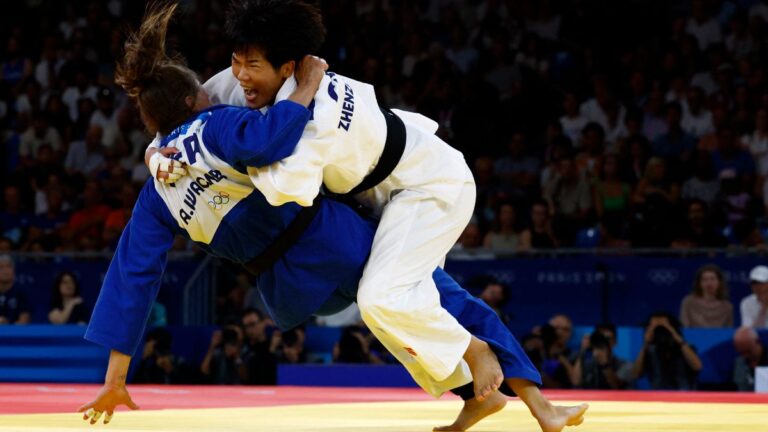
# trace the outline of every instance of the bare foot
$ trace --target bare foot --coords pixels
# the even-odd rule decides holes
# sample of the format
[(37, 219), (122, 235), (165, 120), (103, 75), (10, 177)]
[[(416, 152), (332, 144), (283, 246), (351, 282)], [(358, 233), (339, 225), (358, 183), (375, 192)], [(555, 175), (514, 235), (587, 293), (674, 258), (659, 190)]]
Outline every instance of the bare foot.
[(507, 402), (506, 398), (499, 392), (495, 391), (483, 401), (472, 399), (465, 401), (464, 406), (453, 424), (446, 426), (435, 427), (432, 431), (447, 432), (463, 432), (471, 427), (483, 419), (503, 409)]
[(588, 404), (583, 404), (573, 407), (553, 406), (548, 410), (540, 415), (535, 415), (543, 432), (559, 432), (567, 426), (579, 426), (584, 420), (584, 415), (588, 408)]
[(473, 336), (469, 346), (464, 357), (471, 371), (474, 383), (474, 388), (475, 398), (479, 401), (483, 401), (499, 388), (504, 379), (503, 373), (496, 356), (487, 343)]

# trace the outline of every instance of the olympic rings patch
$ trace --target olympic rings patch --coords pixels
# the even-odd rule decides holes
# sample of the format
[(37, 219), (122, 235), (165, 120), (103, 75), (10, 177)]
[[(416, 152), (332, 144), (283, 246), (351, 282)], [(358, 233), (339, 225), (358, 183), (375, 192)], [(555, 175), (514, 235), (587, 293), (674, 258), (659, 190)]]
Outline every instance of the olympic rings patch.
[(225, 192), (220, 192), (211, 199), (213, 200), (208, 201), (209, 206), (210, 206), (215, 210), (220, 210), (225, 205), (229, 203), (230, 199), (229, 194)]

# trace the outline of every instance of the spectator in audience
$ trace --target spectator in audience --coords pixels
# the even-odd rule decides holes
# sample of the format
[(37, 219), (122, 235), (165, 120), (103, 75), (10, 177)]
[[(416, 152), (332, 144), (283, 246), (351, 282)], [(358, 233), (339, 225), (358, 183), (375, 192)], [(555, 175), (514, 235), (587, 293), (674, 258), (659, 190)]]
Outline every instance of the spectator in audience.
[(380, 364), (384, 362), (369, 349), (369, 341), (366, 337), (362, 327), (358, 326), (347, 326), (342, 331), (341, 338), (335, 345), (333, 351), (333, 363), (366, 364)]
[(171, 351), (172, 335), (164, 328), (156, 328), (148, 333), (145, 342), (141, 360), (133, 382), (151, 384), (189, 384), (194, 382), (193, 372), (184, 359), (174, 355)]
[(740, 327), (734, 334), (733, 340), (735, 348), (739, 355), (734, 363), (733, 374), (733, 381), (738, 391), (755, 391), (755, 367), (768, 367), (768, 351), (762, 343), (758, 334), (753, 327)]
[(524, 341), (527, 351), (539, 370), (542, 376), (542, 380), (544, 388), (569, 388), (573, 386), (569, 377), (573, 374), (572, 369), (572, 365), (568, 357), (569, 352), (563, 351), (556, 329), (551, 324), (546, 324), (533, 330), (533, 337), (527, 337)]
[(719, 328), (728, 327), (733, 327), (734, 323), (733, 314), (733, 306), (729, 300), (727, 283), (721, 269), (717, 265), (710, 264), (699, 267), (694, 280), (692, 292), (683, 299), (680, 310), (680, 322), (685, 327)]
[(51, 291), (51, 309), (48, 315), (49, 321), (53, 324), (87, 324), (90, 318), (90, 314), (83, 302), (80, 292), (79, 282), (73, 273), (68, 271), (64, 271), (57, 276)]
[(228, 326), (221, 330), (215, 331), (212, 336), (208, 351), (201, 365), (200, 370), (209, 383), (216, 384), (236, 385), (243, 384), (247, 373), (245, 364), (242, 359), (241, 353), (242, 349), (242, 336), (241, 332), (237, 326)]
[(568, 138), (573, 142), (575, 147), (581, 147), (581, 137), (582, 131), (589, 121), (582, 115), (579, 109), (579, 100), (574, 92), (569, 91), (564, 94), (562, 103), (563, 113), (559, 120), (565, 135)]
[(712, 225), (709, 215), (709, 211), (705, 203), (699, 200), (694, 200), (689, 202), (687, 206), (688, 210), (687, 217), (680, 229), (678, 229), (671, 246), (675, 248), (683, 249), (688, 248), (719, 248), (726, 247), (728, 243), (726, 239), (716, 231)]
[(114, 92), (109, 88), (103, 87), (98, 91), (97, 98), (97, 108), (90, 118), (90, 125), (100, 127), (102, 131), (102, 144), (104, 148), (111, 148), (115, 146), (120, 135), (120, 131), (118, 121), (118, 111), (115, 106), (115, 97)]
[(132, 213), (133, 206), (136, 200), (137, 193), (135, 187), (130, 183), (122, 183), (118, 197), (120, 201), (120, 206), (109, 213), (104, 223), (104, 229), (102, 237), (102, 244), (111, 250), (115, 248), (119, 239), (120, 235), (127, 224)]
[(702, 363), (694, 348), (686, 342), (682, 336), (680, 323), (672, 315), (665, 313), (654, 313), (645, 326), (644, 342), (634, 365), (634, 375), (636, 379), (644, 376), (648, 378), (652, 389), (657, 390), (695, 390), (697, 386), (697, 377), (702, 368)]
[[(762, 185), (768, 177), (768, 108), (761, 108), (755, 114), (755, 127), (752, 133), (741, 137), (741, 143), (744, 148), (751, 153), (752, 157), (755, 162), (759, 181), (758, 185)], [(758, 187), (758, 191), (763, 188)]]
[(743, 299), (740, 304), (741, 321), (741, 325), (746, 327), (763, 328), (768, 328), (768, 267), (761, 265), (754, 267), (749, 273), (750, 283), (753, 293)]
[(520, 251), (528, 251), (534, 249), (551, 249), (559, 246), (560, 244), (553, 231), (550, 219), (549, 206), (547, 202), (543, 200), (538, 200), (533, 203), (530, 216), (532, 225), (521, 233), (521, 240)]
[(471, 252), (482, 248), (483, 244), (483, 240), (482, 233), (479, 226), (477, 218), (473, 217), (465, 228), (451, 251), (452, 253), (459, 252)]
[(34, 159), (38, 152), (38, 149), (43, 145), (49, 145), (54, 152), (58, 153), (63, 149), (61, 137), (58, 131), (54, 128), (50, 126), (46, 114), (40, 111), (34, 111), (31, 116), (31, 127), (21, 135), (18, 154), (21, 158), (22, 165), (26, 167), (35, 165)]
[(484, 238), (484, 247), (498, 254), (512, 254), (520, 250), (521, 236), (517, 231), (516, 222), (517, 224), (515, 207), (510, 202), (504, 202), (498, 206), (495, 217), (492, 223), (491, 228)]
[(276, 331), (273, 335), (271, 349), (277, 356), (278, 363), (302, 363), (306, 361), (306, 354), (304, 351), (305, 331), (301, 328), (295, 328), (284, 332)]
[(103, 202), (103, 196), (101, 186), (99, 182), (95, 180), (88, 180), (85, 184), (83, 195), (83, 204), (81, 209), (73, 213), (69, 221), (67, 228), (67, 233), (74, 243), (74, 245), (82, 250), (92, 250), (96, 249), (101, 245), (101, 241), (104, 223), (112, 210), (110, 207)]
[(538, 176), (540, 169), (540, 163), (538, 159), (532, 156), (526, 154), (527, 150), (526, 136), (522, 132), (518, 131), (513, 133), (509, 140), (508, 149), (508, 155), (496, 161), (494, 170), (496, 177), (500, 179), (502, 188), (510, 198), (517, 201), (523, 199), (531, 194), (532, 189), (537, 184)]
[(570, 357), (571, 353), (570, 342), (573, 332), (573, 324), (571, 319), (567, 315), (561, 314), (557, 314), (550, 318), (548, 324), (555, 330), (557, 338), (554, 343), (554, 348), (565, 355), (566, 357)]
[(605, 131), (598, 123), (592, 122), (586, 125), (582, 132), (580, 151), (575, 158), (575, 162), (578, 167), (580, 172), (585, 174), (590, 179), (599, 175), (605, 151)]
[(25, 210), (21, 197), (21, 191), (16, 185), (10, 184), (5, 186), (3, 196), (3, 206), (0, 212), (0, 235), (7, 238), (17, 245), (21, 243), (25, 235), (32, 218), (31, 214)]
[(623, 181), (620, 176), (620, 168), (618, 156), (611, 154), (606, 155), (599, 176), (595, 181), (592, 195), (593, 203), (597, 216), (600, 221), (607, 230), (618, 233), (622, 231), (627, 212), (629, 208), (631, 196), (631, 188), (629, 184)]
[(15, 265), (12, 258), (8, 255), (0, 255), (0, 324), (28, 324), (31, 319), (27, 297), (18, 287), (15, 287)]
[(713, 131), (714, 129), (712, 114), (704, 105), (706, 97), (702, 88), (693, 86), (688, 91), (686, 108), (681, 121), (681, 126), (684, 131), (697, 139)]
[(506, 287), (495, 279), (492, 279), (487, 281), (479, 296), (486, 304), (494, 310), (504, 324), (509, 325), (511, 319), (504, 309), (509, 299), (509, 293), (507, 287)]
[(714, 170), (711, 155), (703, 151), (696, 151), (694, 158), (694, 167), (693, 176), (684, 182), (681, 191), (681, 198), (688, 201), (693, 200), (701, 200), (709, 207), (716, 200), (720, 191), (720, 181)]
[(592, 199), (590, 187), (584, 175), (579, 170), (573, 159), (564, 157), (559, 164), (559, 175), (549, 184), (545, 188), (544, 194), (549, 206), (549, 211), (554, 217), (552, 224), (557, 237), (562, 240), (564, 244), (571, 245), (575, 238), (576, 232), (587, 224), (589, 214), (592, 204)]
[(644, 177), (639, 182), (633, 194), (632, 200), (635, 207), (635, 213), (641, 216), (636, 217), (640, 222), (637, 227), (633, 241), (633, 246), (658, 247), (666, 247), (671, 240), (671, 230), (670, 221), (674, 221), (674, 211), (679, 199), (679, 186), (668, 178), (667, 165), (663, 159), (654, 157), (647, 164)]
[(80, 175), (89, 178), (93, 178), (104, 169), (106, 163), (103, 152), (101, 143), (103, 132), (100, 126), (96, 125), (91, 125), (86, 133), (84, 140), (75, 141), (71, 143), (64, 162), (64, 166), (68, 174), (73, 175)]
[(632, 363), (614, 355), (613, 350), (617, 342), (616, 329), (613, 324), (602, 324), (597, 326), (591, 335), (585, 335), (582, 340), (581, 349), (576, 358), (572, 371), (571, 379), (573, 386), (586, 389), (596, 389), (609, 390), (626, 389), (633, 382), (632, 371), (633, 367)]
[(696, 139), (682, 128), (681, 124), (683, 112), (681, 105), (675, 102), (667, 103), (666, 110), (666, 133), (659, 135), (653, 143), (653, 155), (674, 162), (678, 161), (683, 164), (690, 160), (692, 155), (696, 148)]
[(271, 343), (267, 333), (267, 328), (270, 324), (270, 320), (265, 317), (262, 312), (256, 309), (250, 308), (243, 311), (242, 322), (245, 338), (241, 356), (246, 366), (247, 373), (245, 382), (248, 384), (263, 385), (276, 385), (277, 363), (274, 353), (271, 349)]
[(755, 165), (751, 155), (746, 151), (742, 149), (740, 144), (734, 134), (734, 130), (730, 125), (724, 124), (718, 131), (718, 146), (712, 155), (715, 172), (722, 177), (723, 174), (735, 175), (739, 179), (743, 189), (751, 192), (755, 173)]

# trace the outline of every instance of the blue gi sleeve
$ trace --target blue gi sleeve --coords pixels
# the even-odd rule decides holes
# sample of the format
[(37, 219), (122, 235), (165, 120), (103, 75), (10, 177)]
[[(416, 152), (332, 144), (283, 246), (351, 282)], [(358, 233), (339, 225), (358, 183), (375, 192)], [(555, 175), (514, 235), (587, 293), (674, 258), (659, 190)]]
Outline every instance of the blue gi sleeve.
[(211, 118), (207, 120), (203, 135), (203, 140), (211, 151), (231, 165), (235, 165), (259, 167), (269, 165), (290, 156), (299, 142), (303, 130), (310, 118), (310, 111), (304, 106), (289, 100), (277, 102), (266, 114), (246, 108), (230, 107), (214, 110)]
[(167, 211), (150, 181), (140, 195), (134, 207), (132, 216), (123, 232), (107, 272), (88, 327), (85, 334), (85, 339), (109, 348), (132, 356), (142, 338), (152, 305), (158, 293), (167, 260), (167, 251), (171, 248), (174, 237), (174, 231), (162, 221), (159, 215)]

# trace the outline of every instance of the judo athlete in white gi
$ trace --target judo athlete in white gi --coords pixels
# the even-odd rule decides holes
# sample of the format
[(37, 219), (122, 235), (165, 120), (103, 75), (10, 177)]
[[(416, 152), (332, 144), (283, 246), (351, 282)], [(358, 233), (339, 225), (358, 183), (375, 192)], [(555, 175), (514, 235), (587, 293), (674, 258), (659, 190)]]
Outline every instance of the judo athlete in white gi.
[[(440, 305), (438, 293), (431, 275), (434, 269), (442, 264), (446, 255), (470, 220), (475, 205), (476, 185), (462, 154), (435, 136), (438, 124), (422, 115), (398, 110), (381, 110), (373, 86), (328, 72), (313, 100), (313, 115), (292, 155), (273, 165), (248, 170), (254, 184), (274, 206), (294, 202), (304, 206), (310, 206), (323, 186), (332, 193), (350, 195), (380, 219), (370, 256), (360, 283), (357, 300), (363, 320), (379, 340), (410, 372), (421, 386), (439, 393), (445, 390), (445, 382), (467, 362), (475, 379), (475, 393), (480, 401), (496, 390), (503, 380), (502, 372), (488, 345), (473, 337)], [(284, 99), (295, 89), (296, 81), (291, 75), (294, 60), (311, 53), (322, 43), (325, 32), (318, 10), (299, 1), (256, 0), (234, 3), (228, 15), (226, 27), (236, 47), (231, 67), (210, 79), (204, 87), (214, 103), (260, 108)], [(365, 185), (363, 179), (391, 163), (383, 181)]]
[[(308, 209), (291, 203), (278, 207), (271, 206), (245, 173), (246, 164), (260, 164), (282, 156), (266, 150), (289, 141), (297, 141), (312, 112), (291, 101), (280, 102), (266, 115), (248, 109), (210, 105), (193, 72), (165, 57), (163, 47), (167, 25), (175, 6), (151, 11), (138, 33), (127, 42), (125, 58), (117, 70), (118, 81), (137, 102), (146, 126), (163, 136), (161, 146), (177, 148), (176, 158), (185, 164), (189, 175), (178, 179), (173, 186), (151, 179), (143, 189), (111, 263), (85, 337), (112, 350), (105, 383), (96, 400), (81, 407), (92, 424), (105, 412), (110, 420), (116, 406), (123, 404), (136, 408), (124, 386), (130, 358), (140, 342), (152, 303), (158, 291), (167, 255), (175, 234), (186, 236), (208, 252), (238, 262), (259, 274), (258, 282), (262, 297), (276, 323), (283, 329), (293, 327), (315, 313), (332, 313), (354, 301), (376, 228), (376, 221), (363, 218), (345, 204), (321, 197)], [(532, 392), (541, 378), (520, 347), (492, 310), (466, 293), (439, 268), (434, 272), (443, 306), (498, 352), (508, 384), (525, 400), (533, 396), (515, 389), (514, 381), (532, 382)], [(545, 431), (558, 431), (568, 425), (581, 423), (585, 407), (554, 407), (537, 393), (549, 415), (541, 411), (539, 421)], [(502, 407), (506, 401), (496, 392), (472, 410), (465, 410), (448, 430), (463, 430)], [(457, 388), (472, 381), (472, 377), (466, 368), (451, 376)], [(306, 73), (307, 87), (318, 83), (323, 68)], [(300, 100), (302, 84), (294, 97)], [(466, 397), (472, 399), (471, 387)]]

